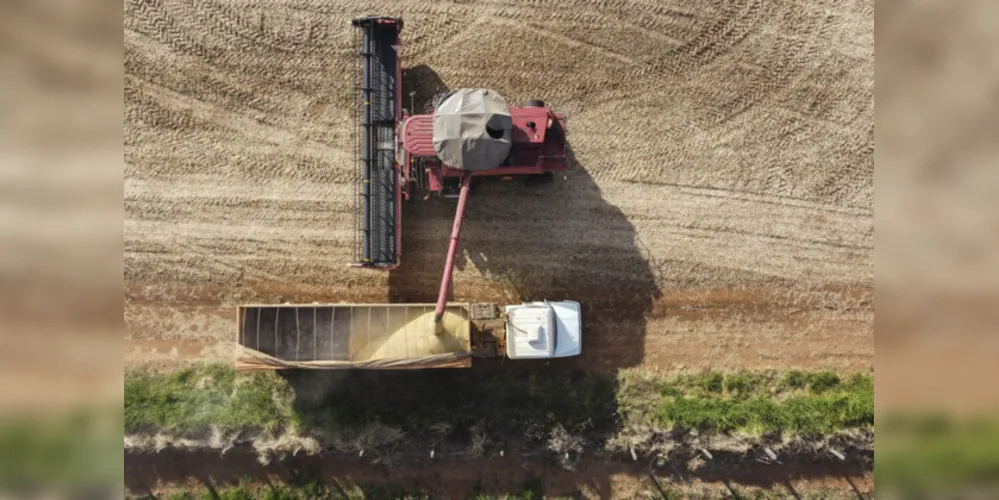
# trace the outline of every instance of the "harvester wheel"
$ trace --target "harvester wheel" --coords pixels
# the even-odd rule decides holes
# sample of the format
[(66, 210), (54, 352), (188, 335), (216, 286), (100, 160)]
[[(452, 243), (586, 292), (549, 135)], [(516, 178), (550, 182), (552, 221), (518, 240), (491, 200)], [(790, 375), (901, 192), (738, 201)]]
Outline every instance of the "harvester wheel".
[(543, 100), (526, 100), (521, 102), (521, 106), (520, 107), (524, 108), (541, 107), (545, 107), (545, 104)]

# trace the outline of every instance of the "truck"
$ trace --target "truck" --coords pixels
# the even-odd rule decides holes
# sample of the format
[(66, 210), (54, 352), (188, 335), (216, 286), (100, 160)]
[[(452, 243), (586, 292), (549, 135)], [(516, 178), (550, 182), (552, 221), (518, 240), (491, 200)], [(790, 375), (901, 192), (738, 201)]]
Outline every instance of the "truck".
[(513, 360), (549, 359), (575, 356), (581, 353), (581, 327), (580, 304), (574, 301), (537, 301), (500, 307), (493, 303), (448, 303), (438, 327), (431, 323), (437, 305), (432, 303), (388, 304), (274, 304), (242, 305), (237, 308), (238, 342), (242, 348), (235, 367), (241, 370), (294, 369), (391, 369), (471, 368), (473, 358), (490, 358), (504, 356)]

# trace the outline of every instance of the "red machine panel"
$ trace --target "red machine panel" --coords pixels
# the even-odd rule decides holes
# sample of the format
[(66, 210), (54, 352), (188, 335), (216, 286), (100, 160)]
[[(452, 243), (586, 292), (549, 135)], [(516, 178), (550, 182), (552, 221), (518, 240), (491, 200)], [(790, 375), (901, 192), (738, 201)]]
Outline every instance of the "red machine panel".
[(402, 128), (403, 144), (407, 153), (412, 156), (419, 157), (431, 157), (436, 155), (433, 142), (433, 116), (428, 114), (412, 115), (404, 121)]
[(513, 123), (512, 136), (512, 141), (514, 145), (532, 144), (542, 144), (545, 138), (546, 130), (549, 124), (548, 121), (550, 117), (547, 108), (511, 108), (510, 112)]

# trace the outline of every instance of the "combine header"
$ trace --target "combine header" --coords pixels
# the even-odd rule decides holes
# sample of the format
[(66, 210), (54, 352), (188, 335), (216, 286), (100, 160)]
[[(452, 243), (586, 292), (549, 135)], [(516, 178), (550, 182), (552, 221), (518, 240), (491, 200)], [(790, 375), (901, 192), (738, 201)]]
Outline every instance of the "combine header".
[(576, 301), (538, 302), (502, 307), (490, 303), (448, 304), (447, 299), (471, 184), (476, 176), (522, 177), (527, 185), (551, 182), (554, 172), (566, 169), (565, 115), (547, 108), (542, 100), (529, 100), (511, 108), (499, 94), (487, 89), (460, 89), (438, 97), (427, 114), (408, 114), (401, 106), (401, 18), (367, 17), (351, 21), (359, 31), (358, 57), (360, 78), (354, 77), (357, 91), (355, 157), (359, 172), (355, 216), (355, 267), (392, 270), (401, 265), (401, 201), (428, 198), (431, 194), (457, 199), (456, 211), (436, 304), (326, 305), (249, 305), (238, 308), (239, 341), (245, 351), (237, 366), (248, 368), (416, 368), (469, 366), (471, 357), (505, 355), (513, 359), (578, 356), (581, 346), (580, 306)]
[(356, 203), (361, 206), (355, 212), (356, 233), (361, 237), (355, 239), (355, 252), (359, 266), (392, 269), (398, 266), (401, 240), (401, 192), (396, 157), (397, 150), (396, 129), (402, 117), (400, 102), (401, 84), (400, 43), (401, 19), (383, 18), (365, 18), (352, 21), (361, 31), (360, 49), (358, 53), (362, 68), (360, 82), (355, 71), (355, 89), (360, 102), (355, 103), (355, 130), (360, 129), (359, 141), (355, 138), (355, 164), (359, 158), (360, 174)]

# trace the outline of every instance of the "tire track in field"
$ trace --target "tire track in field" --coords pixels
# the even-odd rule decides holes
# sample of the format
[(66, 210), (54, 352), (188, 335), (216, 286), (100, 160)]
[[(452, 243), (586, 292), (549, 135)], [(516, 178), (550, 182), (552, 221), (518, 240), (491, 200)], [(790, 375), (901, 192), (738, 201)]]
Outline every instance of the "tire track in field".
[(569, 36), (563, 35), (519, 21), (515, 19), (502, 17), (502, 15), (489, 18), (489, 21), (494, 24), (513, 26), (523, 29), (538, 36), (544, 36), (575, 48), (580, 48), (585, 50), (617, 61), (627, 65), (638, 66), (643, 64), (627, 56), (604, 48), (590, 42), (575, 39)]
[(141, 80), (134, 82), (140, 92), (163, 104), (168, 109), (180, 109), (190, 113), (191, 117), (204, 123), (216, 123), (239, 133), (251, 141), (284, 146), (291, 145), (324, 153), (342, 153), (342, 151), (314, 141), (300, 141), (291, 131), (266, 124), (237, 112), (175, 91), (171, 89)]
[[(192, 17), (191, 24), (207, 28), (209, 33), (218, 40), (227, 42), (230, 47), (237, 50), (269, 53), (268, 61), (275, 61), (279, 57), (288, 57), (304, 51), (311, 52), (324, 49), (314, 44), (311, 40), (299, 38), (303, 33), (301, 31), (285, 39), (265, 27), (267, 20), (265, 13), (258, 14), (252, 22), (230, 5), (216, 3), (212, 1), (196, 2), (185, 0), (187, 8), (183, 11)], [(242, 11), (247, 13), (245, 6)]]
[(653, 69), (662, 74), (692, 73), (711, 63), (720, 56), (725, 55), (742, 42), (752, 33), (758, 29), (762, 0), (742, 0), (735, 2), (726, 2), (719, 0), (714, 0), (712, 6), (717, 7), (717, 19), (706, 27), (694, 38), (675, 50), (666, 54), (653, 64)]
[(125, 29), (132, 29), (163, 43), (183, 55), (197, 56), (209, 60), (217, 59), (221, 55), (221, 51), (211, 51), (204, 44), (185, 34), (176, 22), (165, 9), (164, 0), (128, 0), (127, 5), (134, 14), (133, 16), (126, 16)]
[[(242, 114), (152, 83), (139, 80), (126, 74), (126, 80), (141, 94), (156, 102), (161, 109), (172, 110), (181, 110), (181, 122), (192, 128), (195, 122), (218, 125), (240, 135), (241, 140), (247, 140), (255, 144), (265, 144), (282, 151), (283, 154), (297, 154), (347, 163), (351, 157), (346, 151), (310, 139), (297, 136), (294, 132), (266, 124)], [(328, 180), (335, 182), (345, 182), (349, 173), (342, 170), (333, 170), (341, 175)], [(268, 177), (281, 177), (276, 164), (272, 164), (275, 170), (262, 173)]]

